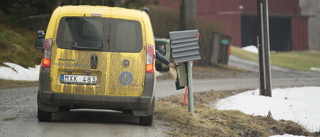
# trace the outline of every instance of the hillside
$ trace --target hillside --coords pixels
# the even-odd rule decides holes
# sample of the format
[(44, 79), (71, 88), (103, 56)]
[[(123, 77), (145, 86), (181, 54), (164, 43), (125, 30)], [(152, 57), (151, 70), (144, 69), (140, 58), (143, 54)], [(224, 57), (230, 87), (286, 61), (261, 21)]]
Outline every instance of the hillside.
[(0, 23), (0, 66), (4, 66), (3, 62), (10, 62), (18, 64), (24, 67), (33, 67), (41, 62), (41, 55), (42, 54), (40, 50), (36, 50), (34, 46), (36, 38), (36, 33), (22, 28), (13, 27), (3, 24), (5, 23)]

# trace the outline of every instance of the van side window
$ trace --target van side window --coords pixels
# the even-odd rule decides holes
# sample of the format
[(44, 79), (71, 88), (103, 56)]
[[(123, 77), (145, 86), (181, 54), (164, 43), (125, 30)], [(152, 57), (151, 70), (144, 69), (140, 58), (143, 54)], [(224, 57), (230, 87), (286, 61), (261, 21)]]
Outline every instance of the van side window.
[(137, 52), (141, 51), (142, 47), (142, 35), (141, 26), (138, 21), (119, 19), (105, 18), (83, 17), (63, 17), (60, 21), (57, 34), (57, 45), (59, 48), (68, 49), (94, 50), (99, 49), (110, 52)]

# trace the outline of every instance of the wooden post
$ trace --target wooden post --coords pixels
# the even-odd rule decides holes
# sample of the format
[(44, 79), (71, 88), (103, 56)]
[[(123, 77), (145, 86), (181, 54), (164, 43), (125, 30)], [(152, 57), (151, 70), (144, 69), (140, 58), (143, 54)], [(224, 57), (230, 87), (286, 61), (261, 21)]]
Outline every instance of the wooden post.
[(258, 35), (259, 35), (258, 39), (258, 43), (257, 43), (259, 51), (259, 58), (260, 86), (260, 95), (268, 96), (271, 97), (271, 79), (270, 60), (270, 48), (269, 29), (269, 24), (268, 5), (268, 0), (257, 0), (258, 26), (259, 26)]

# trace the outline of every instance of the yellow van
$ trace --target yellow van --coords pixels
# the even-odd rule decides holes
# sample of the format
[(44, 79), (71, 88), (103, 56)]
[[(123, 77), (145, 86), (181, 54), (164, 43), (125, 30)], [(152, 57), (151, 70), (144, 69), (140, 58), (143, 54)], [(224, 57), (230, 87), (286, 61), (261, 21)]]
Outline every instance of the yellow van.
[(83, 108), (116, 110), (124, 112), (128, 112), (139, 117), (139, 124), (144, 125), (151, 125), (153, 120), (153, 116), (155, 100), (154, 94), (155, 78), (155, 52), (153, 31), (148, 14), (144, 11), (114, 7), (98, 6), (60, 6), (53, 12), (46, 32), (42, 30), (38, 31), (38, 38), (36, 41), (36, 48), (43, 51), (39, 80), (39, 88), (37, 100), (38, 106), (38, 121), (52, 121), (52, 113), (73, 109)]

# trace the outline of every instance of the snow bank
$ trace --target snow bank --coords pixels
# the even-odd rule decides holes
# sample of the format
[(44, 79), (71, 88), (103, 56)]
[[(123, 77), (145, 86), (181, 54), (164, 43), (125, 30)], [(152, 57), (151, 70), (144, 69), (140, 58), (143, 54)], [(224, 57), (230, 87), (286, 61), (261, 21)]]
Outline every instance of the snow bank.
[(249, 45), (251, 46), (246, 46), (242, 48), (243, 50), (254, 53), (258, 54), (258, 48), (254, 45)]
[(260, 96), (258, 90), (249, 91), (221, 100), (215, 104), (216, 108), (222, 110), (239, 110), (247, 114), (256, 115), (266, 116), (270, 110), (273, 118), (279, 120), (281, 119), (294, 121), (307, 129), (312, 132), (316, 132), (320, 130), (320, 116), (319, 118), (320, 110), (320, 100), (320, 87), (301, 87), (297, 88), (275, 89), (272, 90), (272, 97)]
[(320, 68), (312, 67), (311, 66), (310, 70), (315, 71), (316, 71), (320, 72)]
[(15, 63), (4, 62), (5, 66), (6, 65), (10, 67), (0, 67), (0, 79), (15, 80), (32, 81), (38, 81), (40, 65), (38, 65), (33, 68), (30, 67), (26, 69), (26, 68), (21, 67), (20, 65), (14, 64)]

